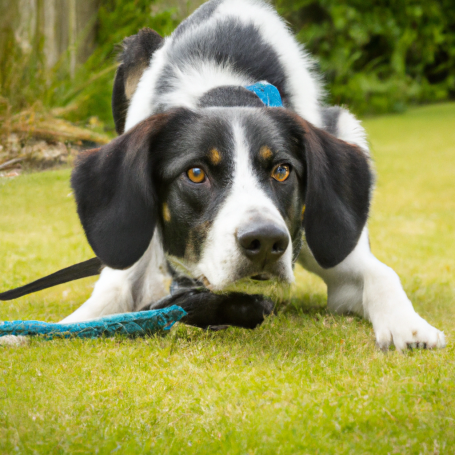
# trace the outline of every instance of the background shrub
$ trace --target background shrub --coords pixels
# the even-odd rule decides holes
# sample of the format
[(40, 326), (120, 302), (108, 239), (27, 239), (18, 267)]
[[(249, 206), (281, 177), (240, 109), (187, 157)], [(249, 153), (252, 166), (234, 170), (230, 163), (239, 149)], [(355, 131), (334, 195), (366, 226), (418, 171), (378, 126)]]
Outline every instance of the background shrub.
[(451, 0), (428, 1), (412, 0), (276, 0), (277, 9), (291, 24), (298, 38), (318, 61), (326, 82), (331, 103), (349, 105), (351, 109), (360, 114), (402, 111), (409, 104), (439, 101), (455, 97), (455, 2)]

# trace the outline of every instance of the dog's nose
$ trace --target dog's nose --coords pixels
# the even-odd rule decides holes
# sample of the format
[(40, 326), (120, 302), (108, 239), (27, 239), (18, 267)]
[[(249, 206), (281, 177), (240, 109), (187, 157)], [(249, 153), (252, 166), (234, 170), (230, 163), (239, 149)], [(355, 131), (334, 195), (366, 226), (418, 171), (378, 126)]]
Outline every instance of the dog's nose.
[(237, 232), (237, 240), (244, 254), (255, 263), (263, 267), (267, 264), (273, 263), (283, 255), (289, 243), (289, 237), (287, 232), (282, 227), (269, 223), (267, 224), (257, 224), (250, 226)]

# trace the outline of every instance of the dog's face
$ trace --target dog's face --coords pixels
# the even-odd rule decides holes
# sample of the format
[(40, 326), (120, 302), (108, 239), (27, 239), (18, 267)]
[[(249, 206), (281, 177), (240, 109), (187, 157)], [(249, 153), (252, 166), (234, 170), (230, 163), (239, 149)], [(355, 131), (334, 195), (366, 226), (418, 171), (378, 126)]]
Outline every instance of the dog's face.
[(174, 264), (183, 267), (183, 271), (204, 282), (215, 290), (223, 289), (231, 283), (246, 277), (263, 280), (274, 277), (285, 282), (293, 281), (292, 265), (293, 257), (300, 248), (302, 222), (304, 164), (298, 150), (273, 117), (264, 113), (264, 109), (236, 108), (216, 108), (197, 113), (187, 112), (182, 116), (182, 124), (178, 131), (170, 130), (170, 135), (165, 140), (167, 146), (157, 166), (161, 175), (158, 198), (160, 205), (161, 230), (164, 247)]
[(138, 260), (148, 247), (155, 229), (160, 233), (164, 248), (171, 261), (192, 277), (201, 280), (213, 290), (222, 290), (244, 277), (262, 280), (277, 279), (286, 283), (293, 280), (292, 265), (298, 254), (303, 230), (307, 241), (317, 261), (324, 267), (334, 266), (346, 257), (356, 244), (367, 218), (371, 180), (368, 159), (361, 150), (314, 127), (286, 109), (228, 107), (199, 109), (195, 111), (184, 109), (153, 116), (102, 148), (86, 152), (81, 157), (72, 178), (79, 214), (91, 246), (104, 263), (115, 268), (127, 268)]

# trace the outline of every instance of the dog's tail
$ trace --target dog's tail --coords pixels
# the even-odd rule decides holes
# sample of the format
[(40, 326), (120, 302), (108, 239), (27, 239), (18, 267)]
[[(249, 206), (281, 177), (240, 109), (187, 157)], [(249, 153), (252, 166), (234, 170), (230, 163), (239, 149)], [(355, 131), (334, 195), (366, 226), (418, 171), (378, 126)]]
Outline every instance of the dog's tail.
[(60, 270), (54, 273), (27, 284), (23, 286), (0, 293), (0, 301), (6, 301), (16, 299), (25, 295), (29, 294), (64, 283), (100, 274), (103, 265), (99, 258), (95, 257), (93, 258)]

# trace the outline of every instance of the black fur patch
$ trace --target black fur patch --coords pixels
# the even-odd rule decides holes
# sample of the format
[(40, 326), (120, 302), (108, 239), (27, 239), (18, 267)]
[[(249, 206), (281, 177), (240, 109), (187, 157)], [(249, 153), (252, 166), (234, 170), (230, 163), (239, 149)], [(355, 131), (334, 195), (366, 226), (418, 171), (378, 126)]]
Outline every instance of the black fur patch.
[(112, 97), (111, 104), (115, 127), (117, 134), (123, 134), (124, 130), (129, 101), (126, 97), (125, 91), (124, 68), (122, 64), (117, 69), (114, 81)]
[(112, 101), (112, 109), (116, 130), (118, 134), (123, 134), (127, 111), (131, 97), (143, 72), (149, 64), (153, 54), (162, 44), (163, 38), (152, 29), (144, 28), (135, 35), (125, 38), (122, 44), (123, 49), (119, 57), (120, 64), (117, 70), (114, 82)]
[[(169, 148), (160, 160), (159, 165), (161, 178), (160, 183), (159, 200), (167, 203), (170, 214), (170, 221), (160, 223), (165, 251), (172, 255), (192, 261), (197, 261), (200, 257), (203, 245), (209, 229), (232, 183), (233, 163), (232, 151), (233, 147), (231, 128), (227, 120), (221, 115), (212, 115), (208, 112), (192, 113), (188, 112), (188, 116), (172, 129), (167, 129), (162, 138)], [(207, 176), (206, 182), (197, 184), (190, 181), (185, 173), (192, 167), (201, 167)], [(220, 164), (214, 165), (210, 158), (209, 152), (215, 147), (222, 158)]]
[(137, 66), (148, 65), (153, 54), (163, 43), (163, 38), (155, 31), (149, 28), (143, 28), (135, 35), (133, 35), (124, 39), (122, 45), (123, 49), (119, 57), (119, 62), (125, 67), (127, 74)]
[(72, 175), (71, 183), (74, 190), (79, 216), (91, 247), (102, 262), (112, 268), (124, 269), (132, 265), (143, 255), (151, 240), (157, 219), (156, 192), (152, 180), (152, 170), (155, 156), (151, 152), (155, 146), (159, 151), (159, 134), (164, 125), (169, 121), (170, 115), (162, 114), (150, 118), (142, 122), (129, 132), (115, 139), (109, 144), (98, 149), (88, 151), (81, 154)]
[(243, 106), (246, 107), (264, 107), (264, 104), (256, 94), (243, 87), (237, 86), (220, 86), (206, 92), (199, 100), (199, 107), (239, 107)]
[(342, 109), (338, 106), (334, 106), (330, 107), (326, 107), (322, 109), (322, 116), (324, 128), (327, 132), (335, 136), (339, 135), (338, 134), (338, 122)]

